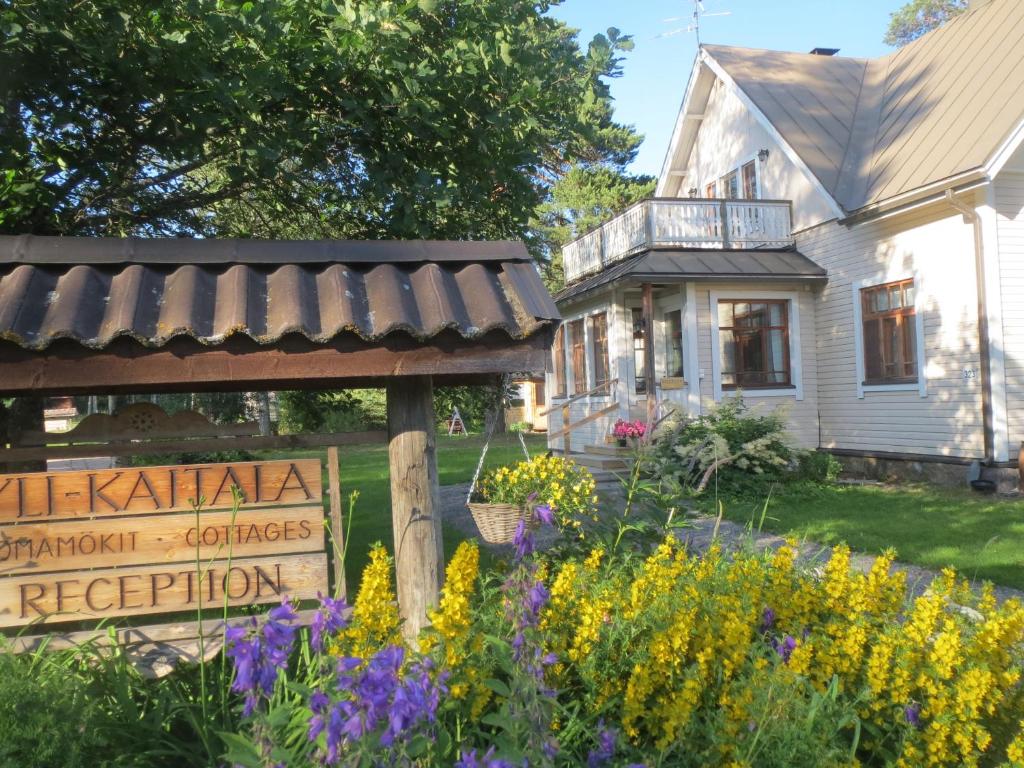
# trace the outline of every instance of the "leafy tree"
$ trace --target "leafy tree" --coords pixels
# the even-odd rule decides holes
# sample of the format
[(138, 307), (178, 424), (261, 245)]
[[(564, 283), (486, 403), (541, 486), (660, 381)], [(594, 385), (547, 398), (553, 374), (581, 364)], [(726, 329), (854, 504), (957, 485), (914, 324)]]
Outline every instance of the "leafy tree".
[(628, 158), (636, 142), (632, 130), (613, 122), (604, 76), (614, 75), (619, 52), (630, 44), (615, 31), (581, 51), (571, 30), (548, 14), (549, 0), (335, 0), (195, 3), (188, 0), (82, 0), (69, 12), (65, 0), (0, 0), (0, 232), (75, 234), (168, 234), (365, 237), (524, 237), (531, 210), (572, 162)]
[(890, 46), (901, 46), (913, 41), (930, 31), (935, 29), (966, 10), (968, 6), (967, 0), (912, 0), (891, 14), (888, 28), (883, 41)]

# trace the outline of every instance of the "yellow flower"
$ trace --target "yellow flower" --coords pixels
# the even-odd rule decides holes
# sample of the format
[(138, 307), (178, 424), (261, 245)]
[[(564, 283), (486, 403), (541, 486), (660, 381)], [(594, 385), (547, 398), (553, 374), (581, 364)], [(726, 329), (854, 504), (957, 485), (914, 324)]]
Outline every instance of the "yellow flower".
[(331, 649), (337, 654), (345, 653), (360, 658), (367, 658), (387, 644), (397, 641), (399, 617), (391, 580), (392, 561), (383, 545), (377, 544), (370, 550), (370, 561), (364, 570), (358, 593), (354, 603), (349, 627), (340, 635), (339, 642)]

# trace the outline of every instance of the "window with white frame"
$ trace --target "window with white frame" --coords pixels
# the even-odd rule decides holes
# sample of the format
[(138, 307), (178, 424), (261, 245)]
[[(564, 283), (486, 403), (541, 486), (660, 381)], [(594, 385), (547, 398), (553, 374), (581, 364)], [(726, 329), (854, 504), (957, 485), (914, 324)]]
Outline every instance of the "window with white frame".
[(568, 327), (569, 345), (574, 394), (581, 394), (587, 391), (586, 352), (584, 329), (584, 322), (582, 318), (569, 322)]
[(863, 385), (914, 384), (918, 380), (916, 311), (914, 301), (914, 282), (912, 278), (860, 289), (862, 330), (863, 368), (864, 372)]
[(593, 358), (593, 386), (598, 387), (606, 384), (609, 378), (608, 324), (606, 312), (600, 312), (589, 317), (591, 346)]
[(719, 400), (731, 391), (740, 390), (749, 391), (752, 396), (792, 396), (798, 401), (803, 399), (799, 304), (801, 294), (790, 291), (732, 290), (725, 291), (710, 290), (709, 296), (712, 324), (712, 374), (714, 399)]

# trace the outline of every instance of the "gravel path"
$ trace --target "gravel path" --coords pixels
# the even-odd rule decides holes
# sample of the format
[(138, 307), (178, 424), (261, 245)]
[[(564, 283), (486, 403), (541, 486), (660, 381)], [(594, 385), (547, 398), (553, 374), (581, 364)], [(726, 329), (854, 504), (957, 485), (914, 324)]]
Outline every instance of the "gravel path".
[[(479, 537), (479, 533), (465, 502), (468, 484), (441, 487), (440, 492), (443, 520), (468, 537)], [(784, 544), (783, 537), (768, 533), (749, 533), (746, 528), (730, 521), (723, 520), (718, 524), (717, 537), (727, 551), (751, 546), (757, 551), (776, 549)], [(680, 530), (679, 537), (695, 551), (704, 552), (711, 546), (716, 534), (716, 518), (693, 514), (689, 520), (690, 527)], [(916, 596), (925, 592), (939, 572), (912, 564), (897, 562), (894, 567), (906, 572), (909, 590)], [(830, 558), (832, 547), (804, 540), (797, 545), (798, 560), (812, 566), (823, 563)], [(864, 572), (868, 571), (876, 558), (872, 555), (854, 552), (851, 556), (852, 567)], [(1010, 598), (1024, 599), (1024, 591), (997, 585), (994, 590), (1001, 601)], [(491, 545), (481, 541), (481, 545), (503, 557), (512, 556), (512, 547), (508, 545)], [(553, 539), (541, 530), (538, 534), (537, 547), (542, 548)], [(615, 493), (613, 489), (608, 495), (614, 497)]]

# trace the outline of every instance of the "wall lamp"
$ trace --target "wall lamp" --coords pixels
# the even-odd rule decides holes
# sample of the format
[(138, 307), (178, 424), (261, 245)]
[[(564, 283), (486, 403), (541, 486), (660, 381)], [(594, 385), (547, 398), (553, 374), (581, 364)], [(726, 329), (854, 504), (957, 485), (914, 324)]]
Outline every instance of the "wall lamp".
[(763, 163), (767, 161), (769, 157), (770, 153), (769, 149), (763, 147), (757, 154), (758, 159)]

